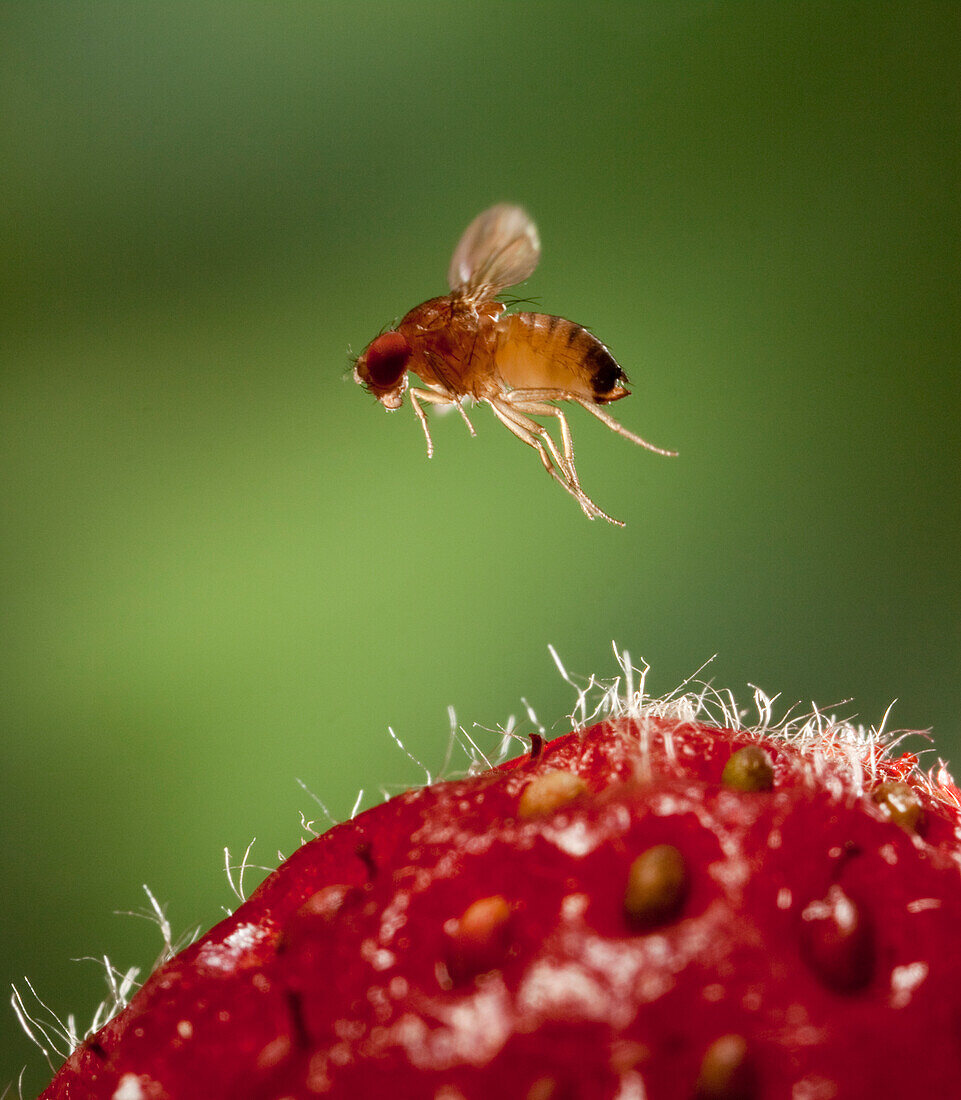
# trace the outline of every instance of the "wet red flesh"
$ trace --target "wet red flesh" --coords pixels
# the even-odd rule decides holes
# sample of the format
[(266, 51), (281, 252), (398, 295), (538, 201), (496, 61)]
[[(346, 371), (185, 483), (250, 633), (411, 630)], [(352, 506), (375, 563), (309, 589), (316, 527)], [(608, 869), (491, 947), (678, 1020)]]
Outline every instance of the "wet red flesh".
[[(43, 1098), (275, 1100), (323, 1096), (486, 1100), (588, 1098), (792, 1097), (796, 1100), (961, 1094), (961, 880), (955, 787), (914, 791), (924, 813), (916, 830), (889, 818), (878, 787), (909, 772), (914, 758), (865, 766), (862, 792), (850, 780), (851, 759), (826, 747), (818, 758), (777, 740), (651, 719), (598, 725), (482, 775), (408, 793), (358, 816), (299, 849), (236, 913), (155, 973), (125, 1011), (73, 1054)], [(735, 749), (762, 744), (775, 768), (771, 790), (740, 790), (721, 774)], [(556, 768), (579, 775), (587, 787), (551, 780), (517, 812), (524, 788)]]

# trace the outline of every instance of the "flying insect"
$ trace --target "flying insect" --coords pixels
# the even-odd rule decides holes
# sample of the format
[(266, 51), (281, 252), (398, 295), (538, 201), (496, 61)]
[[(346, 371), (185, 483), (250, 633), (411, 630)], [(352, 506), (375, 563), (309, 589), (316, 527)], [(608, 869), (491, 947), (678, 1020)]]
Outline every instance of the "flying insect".
[[(623, 438), (656, 453), (671, 456), (677, 453), (654, 445), (623, 427), (604, 407), (629, 395), (626, 375), (607, 347), (584, 326), (558, 316), (531, 312), (510, 313), (497, 295), (529, 278), (541, 257), (537, 228), (522, 207), (500, 203), (481, 213), (466, 229), (453, 254), (448, 273), (449, 294), (429, 300), (409, 311), (396, 327), (374, 338), (355, 361), (354, 376), (388, 411), (400, 408), (407, 393), (426, 437), (428, 456), (433, 455), (433, 443), (425, 409), (427, 405), (456, 408), (472, 435), (476, 434), (465, 408), (465, 401), (489, 405), (497, 420), (538, 453), (546, 470), (579, 504), (586, 516), (624, 525), (605, 512), (582, 490), (575, 465), (572, 437), (566, 415), (554, 402), (576, 403)], [(532, 418), (551, 417), (558, 421), (560, 447), (544, 425)], [(410, 374), (415, 374), (423, 386), (410, 385)]]

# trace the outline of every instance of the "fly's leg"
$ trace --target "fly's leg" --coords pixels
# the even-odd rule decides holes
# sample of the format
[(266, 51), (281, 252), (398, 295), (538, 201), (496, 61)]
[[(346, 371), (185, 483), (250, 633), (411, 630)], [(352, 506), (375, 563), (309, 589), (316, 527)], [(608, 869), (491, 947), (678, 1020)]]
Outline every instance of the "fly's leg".
[(568, 478), (559, 473), (552, 461), (544, 445), (534, 432), (529, 430), (518, 421), (514, 412), (500, 405), (494, 400), (488, 401), (496, 417), (518, 438), (537, 451), (547, 472), (569, 493), (578, 501), (588, 518), (595, 518), (592, 512)]
[[(533, 390), (517, 390), (505, 395), (505, 400), (516, 413), (537, 416), (553, 416), (559, 421), (565, 459), (564, 468), (568, 474), (570, 482), (576, 490), (578, 497), (587, 500), (595, 514), (618, 526), (625, 526), (622, 522), (615, 519), (604, 512), (586, 495), (580, 485), (574, 459), (573, 443), (568, 421), (562, 410), (544, 400), (545, 391)], [(553, 455), (558, 454), (552, 439), (544, 427), (529, 420), (524, 416), (525, 424), (542, 436), (550, 448)]]
[[(544, 426), (530, 419), (526, 414), (534, 410), (511, 400), (511, 393), (499, 396), (502, 410), (508, 410), (513, 419), (527, 430), (541, 439), (551, 456), (556, 468), (563, 472), (565, 478), (574, 488), (580, 489), (579, 480), (572, 459), (572, 450), (569, 444), (569, 432), (561, 431), (564, 438), (564, 453), (562, 457), (553, 438)], [(544, 405), (543, 407), (551, 416), (556, 410), (552, 406)]]
[[(587, 496), (568, 472), (566, 461), (561, 458), (552, 439), (542, 426), (536, 424), (514, 408), (495, 398), (487, 400), (495, 415), (511, 432), (538, 452), (546, 470), (569, 494), (575, 498), (588, 518), (602, 518), (616, 526), (624, 526), (622, 522), (613, 518), (602, 510)], [(546, 438), (547, 446), (541, 441)]]
[(420, 401), (438, 405), (447, 405), (456, 403), (453, 399), (437, 392), (412, 388), (408, 391), (412, 406), (420, 422), (426, 438), (428, 458), (433, 456), (433, 444), (426, 415)]
[[(453, 391), (443, 384), (431, 383), (425, 383), (427, 390), (417, 391), (424, 397), (428, 391), (438, 395), (444, 399), (442, 402), (434, 402), (438, 404), (451, 405), (455, 407), (466, 425), (471, 436), (476, 436), (476, 432), (463, 407), (464, 394), (455, 397)], [(434, 353), (427, 351), (425, 354), (437, 377), (444, 379), (446, 371), (443, 359)]]
[(601, 409), (598, 405), (578, 396), (572, 395), (568, 398), (574, 401), (616, 433), (630, 441), (652, 452), (669, 457), (676, 457), (678, 452), (658, 447), (623, 427), (613, 416)]
[(611, 430), (630, 441), (655, 453), (670, 457), (676, 457), (678, 452), (658, 447), (626, 429), (613, 416), (602, 409), (598, 404), (568, 390), (554, 389), (519, 389), (510, 392), (511, 399), (520, 403), (564, 400), (573, 402), (579, 405), (602, 422)]
[(544, 427), (527, 417), (522, 411), (506, 402), (499, 405), (501, 411), (505, 413), (514, 423), (539, 440), (546, 448), (546, 452), (538, 448), (543, 457), (548, 453), (552, 462), (552, 467), (562, 475), (566, 483), (580, 493), (580, 488), (576, 474), (570, 469), (566, 456), (562, 457), (553, 439)]
[[(566, 470), (573, 485), (580, 491), (580, 485), (575, 464), (572, 438), (568, 422), (562, 410), (541, 400), (525, 398), (523, 394), (537, 391), (513, 391), (505, 395), (504, 399), (515, 411), (531, 416), (551, 416), (558, 419), (564, 453)], [(542, 429), (544, 435), (549, 439), (546, 429)], [(521, 397), (516, 397), (519, 392)]]
[[(476, 432), (472, 423), (468, 417), (463, 405), (464, 397), (454, 398), (445, 390), (432, 384), (428, 384), (428, 391), (436, 394), (444, 399), (442, 403), (451, 405), (456, 408), (464, 422), (471, 436), (476, 438)], [(418, 392), (423, 395), (427, 391), (419, 390)], [(436, 402), (438, 405), (442, 402)]]
[(476, 432), (463, 407), (463, 402), (462, 399), (454, 402), (457, 410), (465, 423), (471, 436), (476, 438)]
[(432, 457), (433, 451), (433, 445), (425, 413), (419, 400), (438, 406), (452, 406), (456, 408), (464, 421), (471, 436), (476, 436), (476, 432), (463, 407), (462, 399), (458, 399), (440, 389), (419, 389), (411, 387), (408, 391), (415, 411), (420, 421), (426, 437), (428, 446), (428, 457)]

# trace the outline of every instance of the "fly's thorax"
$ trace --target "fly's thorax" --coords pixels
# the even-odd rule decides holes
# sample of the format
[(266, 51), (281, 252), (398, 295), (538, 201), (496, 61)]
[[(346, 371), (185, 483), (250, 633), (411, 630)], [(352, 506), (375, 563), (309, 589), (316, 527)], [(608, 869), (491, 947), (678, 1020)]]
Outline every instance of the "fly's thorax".
[(408, 312), (398, 327), (412, 348), (409, 368), (425, 382), (442, 388), (456, 396), (483, 396), (491, 391), (490, 378), (493, 367), (493, 351), (497, 336), (496, 319), (505, 307), (499, 302), (476, 302), (462, 295), (453, 294), (428, 301)]
[(450, 294), (430, 299), (411, 309), (402, 319), (398, 327), (398, 331), (403, 331), (408, 338), (415, 337), (422, 332), (435, 330), (444, 327), (449, 324), (453, 310), (453, 304)]
[(548, 389), (568, 392), (596, 403), (606, 403), (628, 395), (628, 391), (621, 383), (627, 381), (625, 374), (606, 346), (581, 325), (558, 316), (524, 312), (503, 317), (498, 324), (498, 338), (495, 358), (498, 375), (513, 389)]

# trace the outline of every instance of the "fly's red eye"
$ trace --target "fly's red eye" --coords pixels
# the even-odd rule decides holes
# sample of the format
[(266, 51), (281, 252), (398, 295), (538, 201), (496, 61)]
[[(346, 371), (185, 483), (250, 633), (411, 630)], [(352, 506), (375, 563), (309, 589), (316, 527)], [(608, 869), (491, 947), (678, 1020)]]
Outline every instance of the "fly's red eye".
[(405, 337), (398, 332), (387, 332), (374, 340), (367, 349), (364, 359), (370, 384), (379, 389), (389, 390), (397, 386), (403, 375), (412, 350)]

